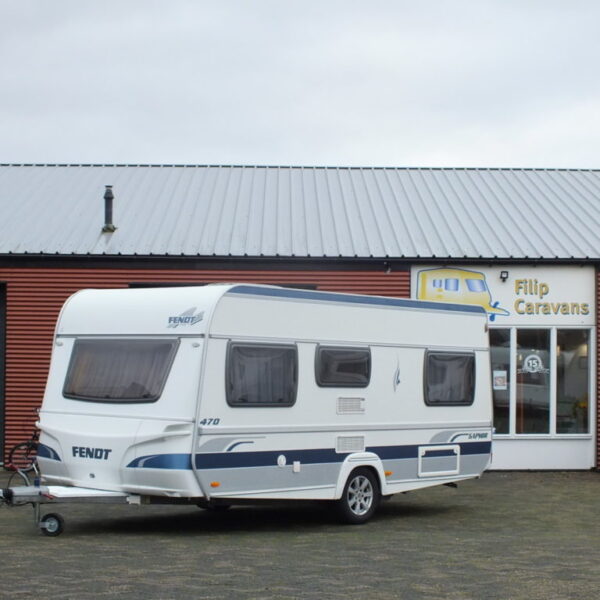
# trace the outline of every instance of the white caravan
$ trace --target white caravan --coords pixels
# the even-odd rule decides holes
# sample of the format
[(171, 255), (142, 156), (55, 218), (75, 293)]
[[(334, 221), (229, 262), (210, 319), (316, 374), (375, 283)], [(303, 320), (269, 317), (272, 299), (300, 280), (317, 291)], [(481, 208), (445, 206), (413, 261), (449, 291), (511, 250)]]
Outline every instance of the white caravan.
[(477, 477), (486, 469), (491, 459), (492, 409), (486, 314), (482, 307), (240, 284), (195, 287), (79, 291), (67, 301), (58, 320), (48, 383), (40, 415), (41, 440), (38, 461), (49, 496), (59, 500), (65, 487), (78, 489), (81, 498), (105, 493), (133, 502), (156, 501), (191, 502), (210, 507), (267, 499), (335, 500), (345, 521), (363, 523), (373, 514), (382, 496)]

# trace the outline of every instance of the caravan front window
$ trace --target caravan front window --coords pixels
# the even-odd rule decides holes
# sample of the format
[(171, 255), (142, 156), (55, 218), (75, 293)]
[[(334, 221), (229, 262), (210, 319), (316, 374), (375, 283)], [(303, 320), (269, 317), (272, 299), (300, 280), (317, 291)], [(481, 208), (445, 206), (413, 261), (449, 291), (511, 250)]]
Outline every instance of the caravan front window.
[(159, 398), (163, 390), (178, 344), (178, 340), (79, 339), (75, 341), (63, 391), (64, 397), (78, 400), (100, 402), (154, 402)]

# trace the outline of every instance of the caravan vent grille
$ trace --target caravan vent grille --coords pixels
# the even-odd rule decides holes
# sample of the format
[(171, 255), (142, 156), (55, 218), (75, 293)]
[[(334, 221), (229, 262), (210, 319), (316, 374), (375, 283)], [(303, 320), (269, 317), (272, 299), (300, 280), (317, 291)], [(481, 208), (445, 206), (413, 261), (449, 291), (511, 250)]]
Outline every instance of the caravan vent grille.
[(338, 436), (336, 443), (336, 453), (360, 452), (364, 452), (364, 436)]
[(365, 414), (364, 398), (337, 398), (337, 414)]

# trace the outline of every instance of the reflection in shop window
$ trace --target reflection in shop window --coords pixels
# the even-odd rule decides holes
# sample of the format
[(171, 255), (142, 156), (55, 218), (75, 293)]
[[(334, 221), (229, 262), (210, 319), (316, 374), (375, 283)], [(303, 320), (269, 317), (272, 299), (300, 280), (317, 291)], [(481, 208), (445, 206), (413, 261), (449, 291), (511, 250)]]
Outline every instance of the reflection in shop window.
[(589, 433), (589, 408), (588, 404), (589, 382), (589, 371), (588, 352), (589, 346), (587, 330), (580, 330), (558, 329), (557, 334), (556, 363), (557, 367), (557, 396), (556, 429), (557, 433)]
[(510, 395), (510, 329), (492, 329), (489, 333), (493, 399), (494, 411), (494, 426), (496, 434), (505, 434), (509, 433)]
[(516, 423), (516, 434), (546, 434), (550, 432), (550, 422), (549, 418), (550, 410), (550, 330), (544, 329), (519, 329), (517, 333), (517, 366)]

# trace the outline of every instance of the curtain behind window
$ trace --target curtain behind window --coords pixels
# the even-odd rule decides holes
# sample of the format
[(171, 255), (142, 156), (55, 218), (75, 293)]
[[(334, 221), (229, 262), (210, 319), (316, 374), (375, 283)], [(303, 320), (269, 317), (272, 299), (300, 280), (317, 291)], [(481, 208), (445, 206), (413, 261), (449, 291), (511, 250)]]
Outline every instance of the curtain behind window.
[(296, 347), (286, 347), (233, 344), (230, 348), (228, 364), (228, 402), (232, 405), (290, 405), (295, 402), (296, 388)]
[(66, 397), (83, 400), (108, 401), (156, 401), (162, 392), (174, 355), (178, 342), (174, 340), (77, 340), (74, 345), (72, 356), (63, 392)]
[(440, 405), (467, 405), (472, 404), (474, 395), (474, 355), (469, 355), (446, 353), (427, 353), (426, 382), (426, 403)]

